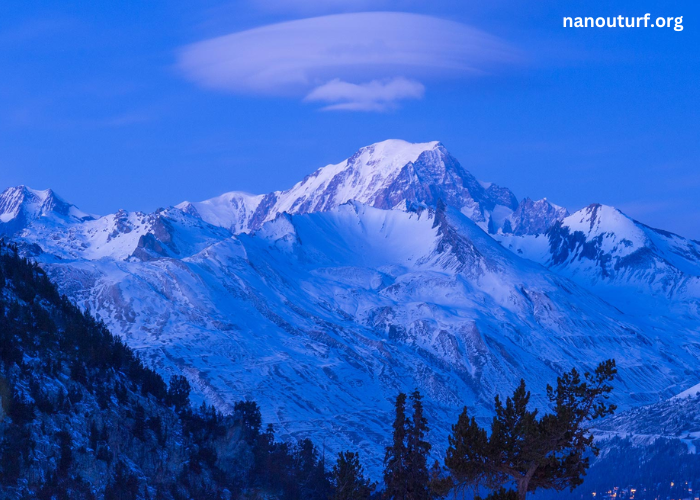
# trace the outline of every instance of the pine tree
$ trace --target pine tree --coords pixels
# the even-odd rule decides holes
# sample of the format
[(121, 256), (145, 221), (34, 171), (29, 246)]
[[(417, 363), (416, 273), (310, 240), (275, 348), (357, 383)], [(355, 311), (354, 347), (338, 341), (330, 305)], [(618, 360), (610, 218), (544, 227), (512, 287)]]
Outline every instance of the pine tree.
[(105, 489), (104, 500), (136, 500), (139, 487), (137, 478), (128, 468), (124, 462), (118, 461), (112, 480)]
[(413, 412), (412, 418), (407, 425), (406, 467), (407, 487), (407, 498), (413, 500), (429, 500), (429, 476), (427, 463), (431, 445), (425, 439), (426, 435), (429, 430), (428, 424), (423, 412), (422, 397), (417, 389), (410, 396)]
[(479, 426), (474, 417), (469, 418), (466, 406), (459, 416), (457, 423), (452, 426), (452, 433), (449, 437), (449, 446), (445, 460), (445, 465), (448, 469), (457, 489), (473, 488), (476, 492), (482, 487), (490, 488), (498, 484), (501, 478), (491, 472), (489, 466), (490, 454), (488, 432)]
[[(583, 379), (576, 369), (558, 378), (557, 389), (547, 386), (547, 395), (555, 411), (538, 418), (537, 410), (528, 410), (530, 395), (522, 380), (512, 397), (507, 398), (505, 404), (496, 396), (495, 412), (489, 437), (473, 418), (469, 419), (465, 408), (453, 430), (445, 462), (459, 488), (484, 485), (494, 490), (503, 485), (511, 483), (516, 484), (518, 499), (525, 500), (528, 492), (541, 488), (561, 490), (567, 487), (572, 489), (581, 484), (582, 478), (589, 466), (588, 451), (598, 454), (592, 436), (588, 430), (590, 421), (613, 413), (616, 407), (606, 402), (613, 387), (609, 384), (617, 373), (614, 360), (609, 360), (599, 364), (594, 373), (585, 373)], [(512, 495), (504, 490), (503, 495)]]
[(169, 388), (167, 394), (168, 403), (175, 406), (176, 410), (180, 411), (186, 408), (189, 404), (189, 397), (191, 388), (187, 379), (183, 376), (173, 375), (170, 380)]
[(375, 489), (376, 485), (372, 484), (369, 479), (365, 478), (363, 468), (359, 460), (359, 454), (347, 451), (339, 453), (337, 461), (333, 468), (332, 472), (334, 492), (330, 500), (368, 500)]
[(443, 470), (437, 460), (435, 460), (429, 472), (429, 498), (434, 499), (441, 499), (448, 495), (452, 489), (453, 485), (451, 478), (443, 473)]
[(240, 401), (235, 403), (234, 408), (234, 422), (241, 427), (244, 439), (249, 445), (253, 445), (260, 435), (262, 423), (262, 419), (259, 406), (253, 401)]
[(327, 472), (324, 467), (322, 458), (319, 455), (318, 449), (314, 445), (312, 441), (307, 438), (301, 441), (297, 446), (295, 455), (296, 469), (296, 477), (295, 481), (299, 491), (301, 498), (312, 500), (318, 500), (327, 498), (330, 490), (330, 483)]
[(393, 441), (391, 445), (387, 447), (384, 461), (385, 469), (384, 471), (385, 495), (386, 500), (408, 500), (407, 453), (406, 440), (408, 421), (406, 414), (406, 394), (400, 392), (396, 399), (395, 406), (395, 418), (393, 426)]

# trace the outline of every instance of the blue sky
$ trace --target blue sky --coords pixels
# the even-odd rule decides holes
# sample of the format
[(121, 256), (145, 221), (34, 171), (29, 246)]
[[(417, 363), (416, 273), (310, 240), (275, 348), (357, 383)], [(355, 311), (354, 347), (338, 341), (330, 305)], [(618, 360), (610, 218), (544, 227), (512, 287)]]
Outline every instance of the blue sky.
[[(2, 2), (0, 15), (0, 187), (23, 184), (42, 189), (50, 187), (86, 211), (103, 214), (122, 209), (148, 211), (185, 200), (202, 200), (234, 189), (258, 193), (287, 188), (318, 167), (345, 159), (361, 146), (389, 138), (423, 141), (440, 140), (476, 177), (509, 187), (520, 197), (545, 198), (574, 210), (593, 202), (612, 204), (645, 223), (700, 239), (700, 60), (698, 28), (700, 9), (696, 1), (495, 1), (487, 2), (351, 0), (241, 0), (226, 2), (195, 2)], [(683, 32), (667, 28), (563, 29), (563, 16), (641, 16), (683, 16)]]

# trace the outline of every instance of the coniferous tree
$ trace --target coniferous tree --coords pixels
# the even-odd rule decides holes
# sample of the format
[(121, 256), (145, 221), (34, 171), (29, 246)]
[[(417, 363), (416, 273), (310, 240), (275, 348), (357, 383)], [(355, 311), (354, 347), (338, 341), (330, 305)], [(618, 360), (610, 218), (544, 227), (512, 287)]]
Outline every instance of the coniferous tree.
[(512, 396), (507, 398), (504, 405), (497, 396), (490, 437), (473, 419), (469, 419), (465, 408), (453, 430), (445, 462), (458, 487), (485, 485), (493, 489), (509, 483), (516, 484), (518, 499), (524, 500), (529, 492), (539, 488), (561, 490), (579, 485), (589, 465), (588, 451), (598, 454), (587, 425), (591, 420), (613, 413), (616, 407), (606, 402), (613, 387), (609, 384), (617, 373), (614, 360), (609, 360), (599, 364), (594, 373), (585, 373), (583, 377), (575, 369), (558, 378), (556, 389), (547, 386), (547, 395), (555, 411), (538, 418), (537, 410), (528, 410), (530, 395), (523, 380)]
[(0, 445), (0, 484), (9, 486), (15, 484), (20, 476), (22, 462), (21, 458), (25, 458), (18, 453), (18, 443), (21, 443), (24, 429), (17, 426), (12, 426), (4, 433), (4, 437)]
[(385, 467), (384, 471), (385, 497), (388, 500), (407, 500), (408, 496), (407, 457), (406, 437), (407, 433), (408, 419), (406, 415), (406, 394), (400, 392), (395, 401), (395, 419), (393, 425), (393, 435), (392, 444), (387, 447), (384, 462)]
[(235, 403), (234, 408), (234, 422), (242, 428), (244, 440), (250, 445), (253, 445), (260, 434), (262, 423), (262, 419), (259, 406), (253, 401), (240, 401)]
[(89, 442), (90, 448), (95, 452), (97, 451), (98, 443), (100, 438), (100, 434), (96, 424), (94, 420), (90, 422), (89, 433)]
[(430, 443), (426, 441), (426, 435), (429, 430), (428, 423), (423, 411), (422, 397), (417, 389), (410, 396), (413, 413), (412, 417), (407, 426), (407, 456), (406, 465), (408, 498), (412, 500), (428, 500), (430, 495), (429, 488), (428, 455), (431, 449)]
[(169, 388), (167, 394), (167, 399), (170, 405), (174, 405), (178, 411), (185, 409), (189, 404), (189, 397), (191, 388), (189, 382), (184, 376), (178, 375), (173, 375), (170, 380)]
[(295, 482), (299, 492), (299, 498), (311, 500), (319, 500), (326, 499), (330, 492), (330, 481), (324, 465), (323, 458), (319, 455), (319, 451), (310, 439), (304, 439), (297, 445), (295, 454), (296, 470), (296, 475)]
[[(219, 498), (227, 488), (234, 499), (240, 497), (243, 489), (256, 488), (285, 500), (315, 499), (326, 500), (330, 494), (330, 485), (323, 459), (310, 441), (295, 446), (275, 441), (271, 427), (263, 433), (258, 406), (248, 401), (236, 407), (247, 409), (240, 415), (223, 416), (207, 404), (196, 410), (189, 403), (189, 385), (183, 377), (175, 377), (169, 388), (157, 372), (145, 367), (141, 359), (119, 338), (113, 336), (102, 323), (74, 306), (65, 296), (61, 297), (40, 268), (19, 256), (15, 248), (8, 249), (0, 239), (0, 271), (5, 280), (0, 299), (0, 492), (1, 498), (73, 498), (83, 500), (102, 498), (125, 500), (146, 497), (146, 485), (157, 498), (167, 500)], [(171, 460), (177, 447), (185, 448), (186, 464)], [(131, 440), (125, 430), (131, 430), (142, 442)], [(49, 449), (51, 460), (41, 460)], [(130, 429), (119, 424), (132, 421)], [(198, 475), (191, 472), (191, 467), (199, 469)]]
[(364, 472), (357, 453), (347, 451), (339, 453), (337, 461), (333, 468), (332, 472), (334, 491), (331, 500), (368, 500), (377, 486), (364, 476)]
[(139, 488), (137, 479), (135, 475), (129, 471), (127, 466), (120, 460), (117, 464), (115, 473), (110, 484), (106, 487), (104, 495), (104, 500), (136, 500)]
[(504, 477), (494, 473), (490, 466), (490, 445), (487, 431), (480, 426), (474, 417), (469, 417), (466, 406), (458, 417), (457, 423), (452, 426), (452, 433), (449, 437), (449, 447), (446, 454), (445, 463), (457, 490), (471, 488), (478, 492), (481, 487), (494, 488)]
[(437, 460), (435, 460), (429, 472), (429, 498), (434, 499), (441, 499), (448, 495), (453, 486), (451, 478), (444, 473), (442, 468)]
[(485, 497), (483, 499), (479, 496), (475, 496), (475, 500), (518, 500), (519, 497), (517, 492), (509, 488), (501, 487), (491, 492)]

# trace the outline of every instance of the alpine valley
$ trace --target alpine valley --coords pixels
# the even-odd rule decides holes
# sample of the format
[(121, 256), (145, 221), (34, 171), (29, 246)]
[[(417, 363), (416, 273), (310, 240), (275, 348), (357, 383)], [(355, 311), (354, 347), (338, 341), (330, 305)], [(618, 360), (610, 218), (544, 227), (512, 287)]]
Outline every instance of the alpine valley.
[[(507, 188), (478, 181), (438, 142), (413, 144), (393, 139), (365, 147), (343, 162), (320, 168), (288, 190), (261, 195), (232, 192), (201, 202), (187, 202), (149, 214), (123, 211), (103, 216), (86, 214), (50, 190), (38, 191), (23, 186), (6, 189), (0, 196), (0, 233), (41, 265), (63, 293), (104, 322), (162, 375), (184, 374), (199, 397), (228, 413), (235, 402), (251, 397), (260, 404), (264, 421), (273, 423), (282, 438), (310, 438), (330, 451), (359, 450), (371, 471), (378, 471), (392, 420), (392, 397), (417, 388), (424, 394), (435, 454), (444, 452), (450, 427), (465, 404), (482, 420), (490, 416), (494, 395), (510, 393), (523, 377), (533, 390), (533, 402), (546, 405), (545, 385), (573, 366), (588, 370), (604, 359), (615, 358), (620, 371), (613, 397), (623, 411), (658, 404), (700, 383), (700, 243), (638, 222), (612, 207), (593, 204), (572, 214), (546, 200), (520, 200)], [(674, 419), (676, 403), (649, 410), (639, 432), (649, 435), (649, 418)], [(629, 431), (631, 419), (622, 416), (605, 424), (609, 433), (616, 421)]]

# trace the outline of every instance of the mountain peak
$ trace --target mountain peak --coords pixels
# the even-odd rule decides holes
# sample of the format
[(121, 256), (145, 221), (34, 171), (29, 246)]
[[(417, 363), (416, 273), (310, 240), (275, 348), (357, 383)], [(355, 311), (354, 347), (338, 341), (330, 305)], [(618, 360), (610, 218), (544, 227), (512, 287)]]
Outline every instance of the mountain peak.
[(354, 158), (364, 154), (368, 155), (374, 162), (370, 165), (383, 167), (394, 166), (400, 168), (410, 162), (415, 162), (422, 153), (444, 147), (440, 142), (436, 141), (421, 143), (413, 143), (398, 139), (389, 139), (384, 141), (379, 142), (360, 148), (350, 159)]
[(415, 203), (433, 207), (440, 197), (446, 205), (456, 208), (485, 228), (488, 220), (488, 213), (494, 209), (510, 213), (518, 207), (517, 200), (511, 191), (491, 183), (481, 183), (470, 173), (437, 141), (414, 143), (396, 139), (390, 139), (360, 148), (346, 160), (320, 168), (308, 175), (290, 189), (257, 196), (233, 192), (204, 202), (179, 204), (179, 208), (210, 223), (228, 228), (235, 233), (259, 229), (265, 221), (272, 220), (279, 213), (300, 214), (330, 210), (352, 200), (377, 208), (386, 209), (400, 208)]
[(249, 228), (248, 223), (265, 195), (255, 195), (239, 191), (232, 191), (201, 202), (182, 202), (175, 207), (190, 215), (197, 217), (213, 225), (223, 227), (234, 233), (246, 232)]
[[(302, 212), (326, 210), (351, 200), (372, 204), (381, 196), (379, 191), (384, 191), (399, 178), (408, 165), (414, 164), (425, 154), (432, 154), (436, 161), (450, 155), (438, 141), (423, 143), (410, 143), (402, 140), (390, 139), (361, 148), (349, 158), (337, 164), (331, 164), (317, 170), (288, 190), (277, 193), (286, 200), (280, 204), (279, 211)], [(414, 172), (405, 172), (409, 181), (418, 181)], [(379, 208), (392, 208), (392, 205)]]
[(517, 208), (509, 218), (503, 223), (503, 233), (511, 233), (518, 236), (523, 235), (534, 235), (544, 233), (557, 222), (560, 221), (569, 215), (568, 211), (564, 208), (551, 203), (545, 198), (536, 201), (526, 196), (519, 204)]
[(434, 206), (439, 198), (448, 206), (455, 208), (474, 221), (484, 230), (490, 229), (494, 220), (501, 221), (519, 207), (517, 199), (510, 190), (490, 182), (480, 182), (453, 157), (440, 141), (413, 143), (398, 139), (388, 139), (358, 149), (353, 155), (339, 163), (327, 165), (317, 169), (289, 189), (260, 195), (233, 191), (205, 201), (180, 203), (176, 208), (216, 226), (223, 227), (236, 234), (258, 230), (265, 222), (273, 219), (280, 213), (300, 214), (327, 211), (353, 200), (368, 206), (383, 209), (404, 209), (410, 206)]
[(616, 208), (598, 203), (594, 203), (576, 212), (563, 220), (563, 224), (568, 227), (571, 231), (580, 231), (589, 236), (593, 236), (606, 233), (629, 234), (641, 235), (643, 232), (637, 225), (635, 221)]
[(61, 220), (79, 221), (92, 219), (93, 217), (79, 210), (73, 205), (60, 198), (52, 189), (36, 190), (23, 185), (5, 189), (0, 195), (0, 234), (11, 234), (22, 229), (31, 222), (42, 217), (55, 216)]

